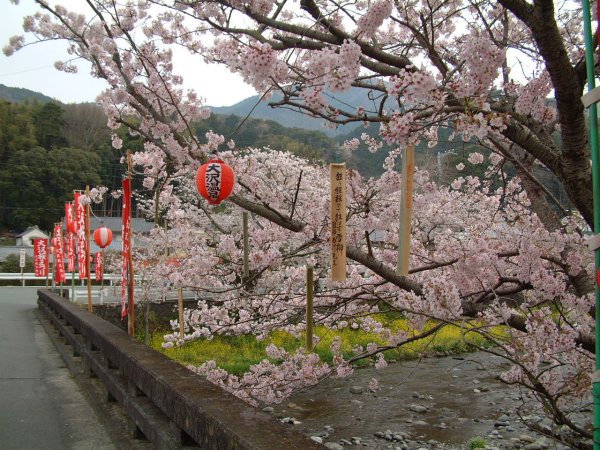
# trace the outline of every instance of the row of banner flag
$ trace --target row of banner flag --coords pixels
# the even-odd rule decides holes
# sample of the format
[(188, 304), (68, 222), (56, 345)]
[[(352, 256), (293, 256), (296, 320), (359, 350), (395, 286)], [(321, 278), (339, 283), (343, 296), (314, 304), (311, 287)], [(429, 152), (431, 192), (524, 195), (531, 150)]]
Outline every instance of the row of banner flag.
[[(89, 248), (89, 222), (87, 209), (88, 205), (81, 201), (84, 197), (81, 192), (75, 192), (73, 202), (65, 203), (65, 216), (63, 222), (55, 224), (51, 239), (33, 239), (35, 277), (47, 277), (49, 273), (49, 261), (52, 253), (54, 262), (53, 267), (55, 283), (66, 283), (66, 272), (74, 273), (77, 267), (80, 280), (87, 279), (89, 284), (91, 278), (90, 265), (92, 261)], [(122, 248), (122, 287), (121, 291), (122, 303), (121, 316), (125, 317), (128, 313), (128, 303), (129, 287), (133, 268), (131, 246), (131, 179), (126, 177), (123, 181)], [(95, 281), (102, 281), (104, 276), (104, 255), (101, 250), (94, 255), (95, 265)], [(63, 235), (63, 223), (65, 231)]]
[[(86, 233), (88, 225), (85, 206), (80, 201), (81, 193), (77, 191), (74, 195), (74, 201), (65, 204), (65, 220), (55, 224), (50, 241), (46, 239), (34, 239), (34, 271), (36, 277), (44, 277), (48, 275), (50, 253), (54, 258), (54, 276), (57, 283), (66, 283), (66, 272), (74, 272), (77, 266), (80, 281), (88, 278), (88, 254)], [(102, 269), (100, 273), (96, 272), (96, 280), (102, 280)], [(65, 231), (63, 236), (63, 222), (65, 226)]]

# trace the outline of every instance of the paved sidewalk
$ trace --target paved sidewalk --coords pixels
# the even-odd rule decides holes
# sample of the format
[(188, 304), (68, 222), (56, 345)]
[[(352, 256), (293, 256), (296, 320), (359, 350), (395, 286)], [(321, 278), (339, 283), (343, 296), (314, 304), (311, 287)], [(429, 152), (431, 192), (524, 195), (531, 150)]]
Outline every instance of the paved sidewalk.
[(0, 447), (4, 450), (38, 449), (53, 450), (106, 450), (116, 448), (94, 412), (87, 402), (47, 335), (36, 315), (37, 308), (36, 299), (37, 288), (9, 287), (0, 287)]

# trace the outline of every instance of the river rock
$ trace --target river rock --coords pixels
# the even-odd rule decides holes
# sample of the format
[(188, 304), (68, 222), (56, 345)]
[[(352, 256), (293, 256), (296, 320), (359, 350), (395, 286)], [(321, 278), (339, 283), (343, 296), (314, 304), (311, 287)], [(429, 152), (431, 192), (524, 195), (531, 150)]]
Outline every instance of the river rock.
[(362, 386), (354, 385), (350, 387), (349, 390), (352, 394), (361, 394), (365, 392), (365, 388)]
[(506, 427), (510, 426), (510, 423), (509, 418), (507, 415), (503, 414), (494, 422), (494, 426), (497, 427)]
[(270, 406), (268, 406), (264, 408), (261, 410), (268, 413), (272, 413), (274, 412), (274, 408)]
[(284, 423), (295, 425), (301, 424), (301, 422), (292, 417), (285, 417), (280, 420), (283, 424)]
[(323, 442), (322, 438), (318, 436), (312, 436), (309, 438), (316, 442), (320, 444), (324, 443)]
[(428, 409), (427, 407), (422, 405), (413, 404), (409, 406), (409, 410), (418, 413), (424, 413), (428, 411)]
[(332, 450), (344, 450), (342, 445), (338, 444), (338, 443), (329, 442), (324, 444), (325, 446), (326, 447)]
[(532, 443), (531, 443), (524, 446), (524, 450), (543, 450), (544, 448), (543, 446), (538, 443), (534, 443), (536, 442)]

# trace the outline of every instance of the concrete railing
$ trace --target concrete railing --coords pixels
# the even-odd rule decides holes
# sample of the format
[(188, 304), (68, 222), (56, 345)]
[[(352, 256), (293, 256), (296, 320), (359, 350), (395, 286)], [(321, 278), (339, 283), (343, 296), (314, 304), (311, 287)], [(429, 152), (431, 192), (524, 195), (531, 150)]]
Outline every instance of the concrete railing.
[(98, 377), (105, 387), (107, 396), (103, 401), (115, 401), (120, 404), (130, 420), (130, 429), (134, 436), (148, 439), (156, 449), (177, 449), (187, 447), (220, 450), (236, 449), (293, 450), (316, 450), (324, 447), (290, 427), (279, 422), (271, 415), (250, 406), (161, 354), (129, 337), (124, 331), (48, 290), (38, 290), (38, 306), (72, 348), (74, 355), (81, 357), (85, 375), (91, 377)]

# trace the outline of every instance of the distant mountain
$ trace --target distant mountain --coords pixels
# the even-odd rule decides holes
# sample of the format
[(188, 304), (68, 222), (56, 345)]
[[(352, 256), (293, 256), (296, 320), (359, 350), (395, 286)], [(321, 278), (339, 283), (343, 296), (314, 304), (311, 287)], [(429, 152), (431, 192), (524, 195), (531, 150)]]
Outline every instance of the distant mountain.
[(27, 101), (37, 101), (41, 103), (47, 103), (52, 101), (56, 102), (58, 101), (41, 93), (27, 89), (7, 86), (0, 84), (0, 99), (15, 103), (19, 103)]
[[(309, 116), (293, 110), (288, 107), (272, 107), (268, 104), (281, 101), (282, 97), (281, 93), (276, 93), (268, 100), (260, 102), (260, 96), (249, 97), (233, 105), (224, 107), (209, 107), (215, 114), (232, 115), (243, 117), (251, 113), (251, 118), (272, 120), (286, 127), (293, 127), (321, 131), (331, 137), (347, 134), (358, 126), (356, 123), (340, 125), (336, 128), (327, 127), (324, 119)], [(326, 94), (328, 100), (334, 107), (349, 111), (354, 112), (359, 105), (372, 110), (375, 106), (372, 100), (369, 100), (367, 90), (358, 88), (353, 88), (346, 92), (333, 95)]]
[(332, 162), (339, 161), (341, 157), (340, 145), (332, 138), (318, 131), (299, 128), (285, 127), (275, 121), (252, 118), (245, 119), (233, 114), (225, 115), (213, 113), (208, 119), (199, 121), (194, 123), (195, 133), (202, 141), (206, 132), (211, 131), (225, 136), (226, 140), (233, 139), (238, 148), (253, 147), (257, 148), (266, 147), (291, 153), (315, 161)]

